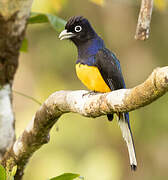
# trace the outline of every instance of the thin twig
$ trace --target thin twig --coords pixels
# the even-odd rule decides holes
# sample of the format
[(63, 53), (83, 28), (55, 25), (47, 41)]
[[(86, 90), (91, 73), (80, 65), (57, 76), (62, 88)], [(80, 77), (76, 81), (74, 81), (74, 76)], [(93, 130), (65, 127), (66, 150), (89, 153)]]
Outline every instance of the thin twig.
[(41, 106), (43, 104), (35, 98), (31, 96), (25, 94), (17, 91), (16, 90), (12, 90), (13, 92), (26, 98), (31, 100)]

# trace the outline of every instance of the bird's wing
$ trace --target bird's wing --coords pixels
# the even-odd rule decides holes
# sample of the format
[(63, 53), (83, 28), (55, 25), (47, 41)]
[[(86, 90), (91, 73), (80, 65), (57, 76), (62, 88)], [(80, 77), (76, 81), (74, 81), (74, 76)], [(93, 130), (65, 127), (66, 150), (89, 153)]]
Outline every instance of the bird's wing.
[[(104, 48), (104, 49), (98, 51), (98, 52), (96, 55), (96, 64), (104, 80), (111, 90), (115, 90), (125, 88), (125, 85), (121, 70), (119, 61), (112, 52), (107, 49)], [(133, 138), (129, 121), (129, 114), (127, 113), (119, 113), (119, 125), (122, 132), (123, 137), (126, 142), (128, 149), (131, 167), (132, 170), (136, 170), (137, 163), (136, 158), (134, 144)]]
[(119, 61), (116, 57), (112, 52), (105, 48), (98, 51), (95, 57), (96, 59), (96, 65), (98, 68), (104, 80), (111, 90), (121, 89), (125, 88), (125, 85), (121, 70)]

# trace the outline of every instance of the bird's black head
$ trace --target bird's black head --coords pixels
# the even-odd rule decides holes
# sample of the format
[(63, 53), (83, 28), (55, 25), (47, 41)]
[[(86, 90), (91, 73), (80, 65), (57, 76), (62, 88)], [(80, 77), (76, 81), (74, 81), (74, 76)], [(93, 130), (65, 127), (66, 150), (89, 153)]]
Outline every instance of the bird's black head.
[(89, 40), (89, 39), (93, 39), (97, 34), (95, 32), (87, 19), (81, 16), (74, 16), (69, 19), (65, 27), (65, 30), (62, 31), (59, 36), (60, 40), (66, 39), (70, 39), (71, 40), (77, 45), (85, 42)]

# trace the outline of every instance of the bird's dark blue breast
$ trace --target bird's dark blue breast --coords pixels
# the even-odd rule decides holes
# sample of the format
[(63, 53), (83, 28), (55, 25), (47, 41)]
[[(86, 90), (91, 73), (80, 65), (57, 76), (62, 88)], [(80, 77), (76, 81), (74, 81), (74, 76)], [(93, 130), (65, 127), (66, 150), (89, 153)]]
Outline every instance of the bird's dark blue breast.
[(96, 55), (98, 52), (99, 51), (105, 47), (104, 44), (103, 40), (101, 38), (97, 37), (97, 38), (92, 39), (82, 46), (78, 47), (78, 58), (79, 58), (76, 63), (76, 72), (78, 77), (87, 88), (93, 91), (102, 92), (107, 92), (111, 91), (107, 84), (105, 82), (98, 68), (96, 59)]
[(87, 64), (89, 66), (94, 66), (96, 65), (96, 61), (95, 57), (97, 53), (99, 50), (104, 48), (105, 46), (103, 40), (99, 37), (98, 36), (95, 38), (90, 40), (86, 43), (85, 44), (78, 47), (78, 59), (76, 63)]

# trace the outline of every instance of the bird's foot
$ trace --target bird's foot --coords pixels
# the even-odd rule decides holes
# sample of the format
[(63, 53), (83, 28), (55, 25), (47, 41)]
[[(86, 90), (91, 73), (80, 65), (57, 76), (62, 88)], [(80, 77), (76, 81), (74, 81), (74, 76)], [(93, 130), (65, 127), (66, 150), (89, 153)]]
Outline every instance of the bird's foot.
[(97, 94), (99, 92), (94, 91), (90, 91), (82, 95), (82, 97), (87, 96), (85, 95), (91, 96)]

